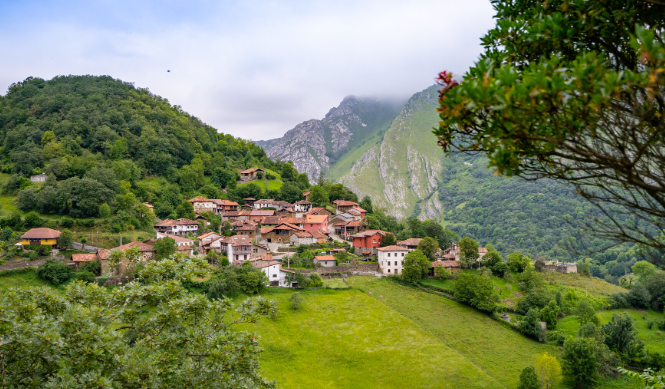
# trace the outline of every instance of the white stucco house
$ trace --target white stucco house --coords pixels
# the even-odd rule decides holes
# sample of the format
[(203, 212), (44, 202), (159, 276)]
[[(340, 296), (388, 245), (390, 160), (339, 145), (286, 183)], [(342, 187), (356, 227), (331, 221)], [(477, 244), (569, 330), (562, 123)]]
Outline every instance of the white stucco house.
[(394, 275), (402, 273), (404, 260), (407, 253), (411, 251), (407, 248), (401, 246), (393, 245), (391, 246), (381, 247), (377, 249), (377, 256), (379, 267), (384, 275)]

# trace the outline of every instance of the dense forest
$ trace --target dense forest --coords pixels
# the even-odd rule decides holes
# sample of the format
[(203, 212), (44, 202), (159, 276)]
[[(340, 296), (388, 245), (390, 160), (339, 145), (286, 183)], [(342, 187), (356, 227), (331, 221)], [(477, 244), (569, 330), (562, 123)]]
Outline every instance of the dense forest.
[(602, 216), (596, 208), (580, 196), (569, 186), (549, 180), (532, 181), (495, 175), (493, 171), (487, 168), (487, 159), (480, 156), (460, 156), (447, 157), (443, 159), (443, 167), (439, 187), (435, 194), (443, 207), (443, 218), (446, 222), (446, 227), (462, 236), (468, 236), (478, 240), (481, 245), (492, 244), (505, 255), (519, 250), (533, 258), (540, 256), (547, 260), (572, 261), (589, 260), (594, 275), (614, 281), (629, 271), (639, 254), (635, 248), (625, 244), (605, 250), (612, 242), (591, 236), (579, 227), (593, 218)]

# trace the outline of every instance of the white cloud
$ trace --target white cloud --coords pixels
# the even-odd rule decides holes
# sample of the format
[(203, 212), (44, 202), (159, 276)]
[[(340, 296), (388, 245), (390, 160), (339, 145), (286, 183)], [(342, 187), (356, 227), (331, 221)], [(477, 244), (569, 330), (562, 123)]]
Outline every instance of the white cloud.
[(107, 74), (149, 89), (222, 131), (246, 138), (263, 139), (278, 137), (301, 121), (321, 117), (348, 94), (406, 97), (431, 85), (437, 72), (448, 69), (461, 74), (476, 60), (481, 50), (479, 39), (493, 24), (491, 7), (488, 1), (419, 0), (406, 2), (400, 1), (357, 0), (353, 1), (283, 2), (267, 1), (215, 4), (197, 4), (196, 13), (177, 15), (184, 8), (178, 7), (175, 14), (152, 12), (159, 5), (130, 7), (123, 13), (114, 8), (107, 20), (85, 16), (90, 13), (105, 12), (104, 7), (62, 19), (26, 21), (25, 32), (0, 28), (0, 45), (8, 55), (0, 75), (0, 89), (29, 76), (49, 78), (59, 74)]

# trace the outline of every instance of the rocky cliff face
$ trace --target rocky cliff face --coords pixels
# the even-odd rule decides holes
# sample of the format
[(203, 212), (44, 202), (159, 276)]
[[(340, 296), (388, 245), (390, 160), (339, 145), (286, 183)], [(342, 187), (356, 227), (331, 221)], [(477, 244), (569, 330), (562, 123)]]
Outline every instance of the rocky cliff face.
[(397, 114), (399, 105), (390, 101), (379, 101), (375, 99), (366, 99), (349, 96), (342, 101), (339, 106), (333, 108), (320, 120), (313, 119), (302, 123), (290, 130), (281, 138), (265, 141), (255, 142), (264, 149), (269, 157), (274, 159), (291, 160), (298, 171), (307, 173), (311, 181), (316, 181), (321, 173), (325, 174), (346, 151), (355, 147), (356, 143), (362, 140), (379, 126), (383, 125)]
[(292, 160), (299, 171), (307, 173), (311, 181), (316, 181), (322, 171), (327, 178), (343, 183), (361, 197), (365, 195), (371, 196), (375, 204), (394, 216), (401, 217), (417, 216), (421, 218), (437, 219), (443, 208), (434, 194), (438, 186), (443, 156), (431, 131), (438, 124), (437, 108), (437, 87), (433, 86), (412, 96), (406, 103), (384, 102), (373, 99), (345, 98), (339, 106), (330, 110), (324, 119), (303, 122), (285, 134), (283, 138), (255, 142), (265, 149), (269, 157), (284, 160)]
[(391, 214), (398, 217), (408, 217), (413, 215), (419, 202), (421, 211), (416, 212), (417, 217), (435, 219), (442, 208), (436, 197), (431, 195), (436, 191), (441, 171), (442, 154), (431, 131), (438, 121), (436, 110), (437, 98), (436, 87), (432, 87), (411, 97), (382, 138), (380, 142), (366, 152), (352, 167), (348, 173), (339, 180), (359, 195), (370, 195), (376, 206), (384, 208)]

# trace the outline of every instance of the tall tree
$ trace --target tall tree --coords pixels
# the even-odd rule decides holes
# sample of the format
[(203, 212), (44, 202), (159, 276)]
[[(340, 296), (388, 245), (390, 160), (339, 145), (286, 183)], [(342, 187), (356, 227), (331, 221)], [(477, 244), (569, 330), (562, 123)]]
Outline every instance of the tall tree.
[(564, 349), (562, 357), (563, 361), (563, 373), (566, 378), (573, 383), (575, 388), (588, 388), (593, 387), (599, 378), (597, 369), (598, 365), (594, 341), (586, 338), (581, 338), (568, 338), (564, 344)]
[(581, 195), (598, 208), (601, 216), (587, 219), (586, 227), (596, 235), (620, 242), (631, 242), (655, 249), (651, 260), (664, 264), (665, 239), (659, 234), (665, 227), (665, 78), (660, 71), (665, 65), (664, 29), (665, 25), (665, 2), (640, 0), (517, 2), (505, 0), (494, 0), (497, 23), (481, 40), (486, 51), (459, 83), (447, 72), (441, 72), (440, 127), (434, 132), (445, 151), (459, 150), (469, 154), (484, 153), (500, 174), (521, 176), (529, 180), (549, 178), (572, 184)]
[(535, 368), (541, 385), (544, 389), (551, 389), (557, 385), (562, 379), (562, 369), (559, 363), (555, 357), (546, 352), (546, 353), (538, 355)]
[(466, 267), (472, 267), (476, 261), (479, 255), (478, 251), (479, 247), (477, 242), (471, 238), (465, 237), (460, 240), (459, 244), (460, 252), (460, 256), (462, 264)]
[(438, 244), (437, 240), (431, 237), (427, 237), (422, 239), (418, 246), (418, 249), (423, 252), (430, 261), (434, 261), (436, 258), (436, 253), (438, 248)]

